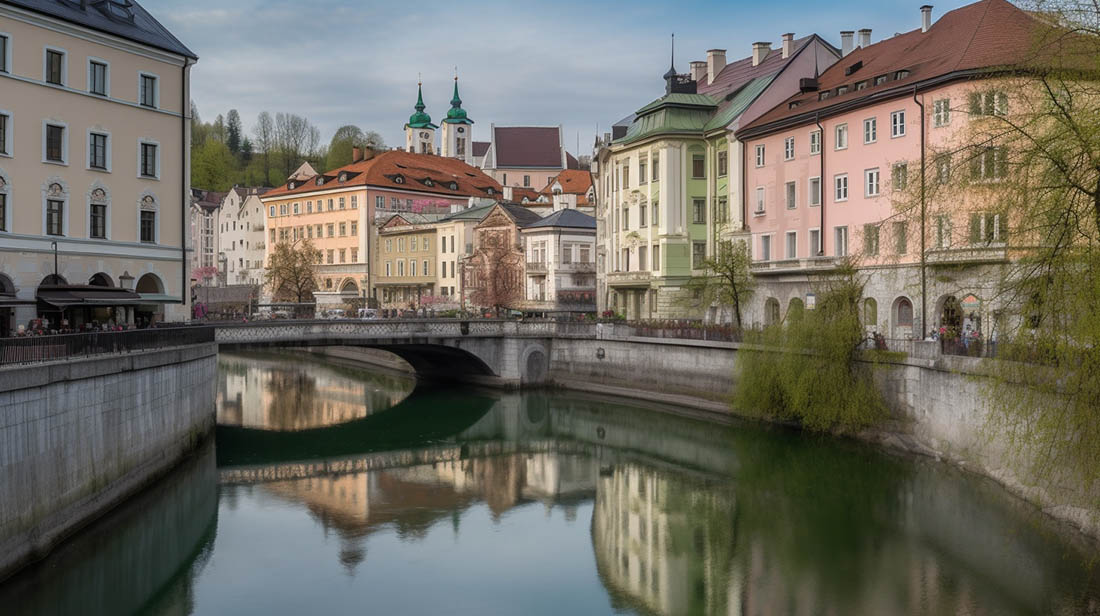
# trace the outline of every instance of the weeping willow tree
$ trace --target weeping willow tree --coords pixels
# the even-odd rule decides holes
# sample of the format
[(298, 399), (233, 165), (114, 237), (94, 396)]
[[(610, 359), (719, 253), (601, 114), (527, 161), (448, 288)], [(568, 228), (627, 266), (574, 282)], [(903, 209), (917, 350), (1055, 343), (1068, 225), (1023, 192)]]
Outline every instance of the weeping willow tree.
[(736, 410), (744, 415), (797, 423), (807, 429), (818, 431), (852, 431), (872, 425), (887, 416), (887, 408), (873, 381), (874, 363), (865, 361), (865, 328), (861, 315), (864, 282), (850, 261), (814, 283), (816, 306), (812, 309), (790, 310), (783, 322), (774, 324), (763, 331), (746, 334), (745, 344), (738, 353), (739, 378), (733, 403)]
[(920, 213), (926, 221), (923, 227), (930, 251), (950, 247), (952, 225), (963, 227), (954, 239), (975, 255), (984, 250), (1002, 264), (987, 272), (996, 272), (993, 327), (986, 332), (999, 360), (988, 363), (985, 391), (990, 415), (990, 435), (1007, 436), (1012, 450), (1040, 481), (1096, 488), (1100, 475), (1100, 6), (1090, 0), (1033, 0), (1028, 7), (1035, 18), (1030, 39), (1013, 66), (998, 68), (974, 83), (967, 97), (949, 110), (962, 123), (953, 140), (929, 153), (923, 176), (923, 202), (916, 197), (918, 182), (909, 182), (910, 198), (895, 198), (900, 214), (916, 222)]

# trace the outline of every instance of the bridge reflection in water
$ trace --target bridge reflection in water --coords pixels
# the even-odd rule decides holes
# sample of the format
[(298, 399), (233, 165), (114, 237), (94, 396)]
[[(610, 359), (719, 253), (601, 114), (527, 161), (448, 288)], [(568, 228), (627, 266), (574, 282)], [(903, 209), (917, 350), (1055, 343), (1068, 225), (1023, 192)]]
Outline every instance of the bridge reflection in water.
[[(171, 480), (207, 490), (185, 502), (171, 490), (158, 496), (145, 532), (92, 535), (133, 547), (156, 535), (181, 535), (153, 564), (135, 555), (116, 576), (91, 573), (119, 560), (63, 559), (0, 589), (0, 605), (17, 607), (14, 613), (38, 613), (51, 595), (63, 598), (49, 613), (126, 613), (164, 607), (179, 613), (380, 613), (945, 614), (1083, 613), (1097, 608), (1100, 584), (1086, 559), (1093, 547), (1062, 533), (993, 484), (932, 462), (890, 457), (855, 444), (821, 440), (780, 429), (704, 422), (676, 415), (674, 409), (579, 394), (498, 392), (421, 388), (408, 393), (399, 381), (364, 392), (378, 381), (296, 360), (242, 357), (225, 360), (222, 373), (241, 376), (245, 385), (223, 384), (222, 418), (237, 425), (219, 427), (216, 471), (207, 456), (202, 473)], [(298, 398), (304, 417), (245, 409), (255, 387), (269, 393), (275, 382), (299, 382), (314, 393)], [(112, 609), (87, 610), (77, 596), (104, 597), (114, 593)], [(126, 585), (118, 582), (141, 566), (150, 568), (149, 584)], [(359, 400), (364, 412), (343, 410), (332, 400)], [(276, 405), (288, 394), (275, 393), (265, 399)], [(199, 519), (180, 517), (195, 508)]]

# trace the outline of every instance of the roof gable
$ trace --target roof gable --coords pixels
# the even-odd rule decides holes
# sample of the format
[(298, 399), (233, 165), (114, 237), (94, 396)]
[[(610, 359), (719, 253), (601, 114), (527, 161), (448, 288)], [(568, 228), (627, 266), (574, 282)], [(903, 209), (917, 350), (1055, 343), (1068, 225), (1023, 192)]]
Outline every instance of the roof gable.
[(560, 127), (524, 126), (494, 126), (491, 135), (494, 154), (492, 164), (494, 168), (512, 168), (521, 167), (544, 168), (563, 168)]

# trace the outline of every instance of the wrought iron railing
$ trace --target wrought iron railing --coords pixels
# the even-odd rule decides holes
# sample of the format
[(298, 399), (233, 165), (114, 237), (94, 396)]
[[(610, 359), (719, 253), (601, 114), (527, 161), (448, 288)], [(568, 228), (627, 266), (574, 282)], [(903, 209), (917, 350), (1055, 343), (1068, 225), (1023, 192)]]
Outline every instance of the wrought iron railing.
[(100, 355), (117, 354), (215, 342), (215, 328), (206, 326), (140, 329), (117, 332), (98, 332), (6, 338), (0, 338), (0, 365), (26, 364)]

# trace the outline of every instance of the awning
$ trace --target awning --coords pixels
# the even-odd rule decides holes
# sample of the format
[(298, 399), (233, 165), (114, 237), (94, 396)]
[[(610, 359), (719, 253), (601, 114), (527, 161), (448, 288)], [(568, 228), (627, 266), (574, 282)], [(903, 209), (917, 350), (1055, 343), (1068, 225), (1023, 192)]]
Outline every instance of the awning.
[(139, 293), (142, 304), (177, 304), (181, 303), (180, 298), (165, 294), (143, 293)]
[(128, 289), (83, 285), (59, 285), (57, 286), (40, 286), (37, 291), (37, 300), (57, 308), (89, 307), (135, 306), (143, 303), (140, 295)]
[(0, 293), (0, 308), (7, 308), (28, 305), (35, 305), (37, 300), (31, 299), (20, 299), (11, 294)]

